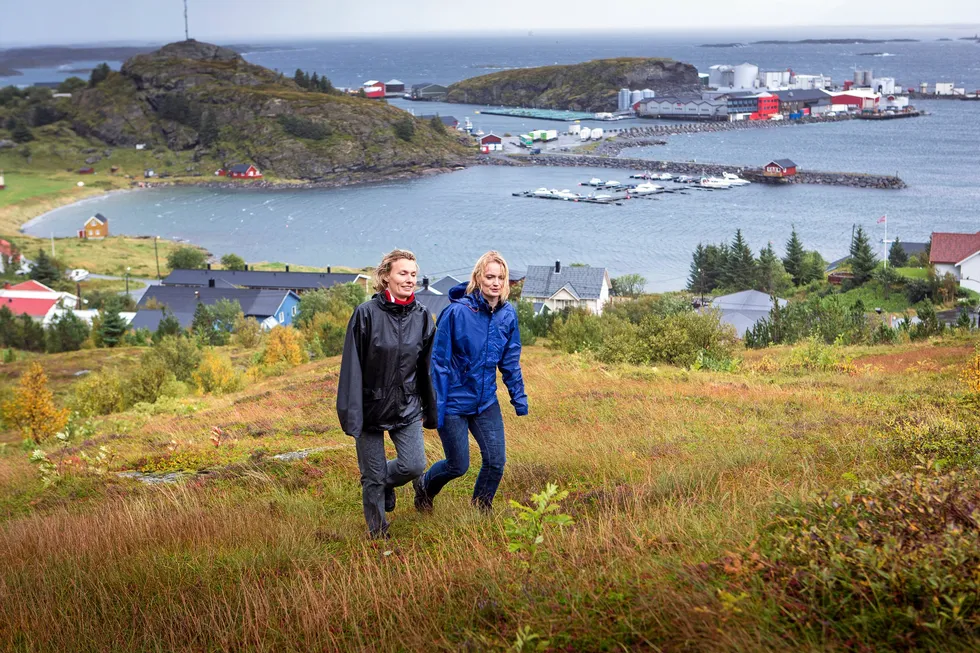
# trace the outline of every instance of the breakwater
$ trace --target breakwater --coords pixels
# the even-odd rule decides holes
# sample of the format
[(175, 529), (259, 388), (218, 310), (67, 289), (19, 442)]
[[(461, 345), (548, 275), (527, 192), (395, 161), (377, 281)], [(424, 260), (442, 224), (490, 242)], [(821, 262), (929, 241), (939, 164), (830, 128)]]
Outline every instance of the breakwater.
[[(665, 171), (676, 175), (703, 176), (719, 176), (725, 172), (744, 175), (756, 181), (763, 181), (761, 171), (750, 167), (718, 164), (651, 160), (588, 155), (562, 154), (543, 154), (539, 155), (510, 155), (506, 157), (487, 157), (495, 159), (509, 158), (513, 163), (503, 161), (495, 162), (480, 160), (482, 164), (541, 166), (602, 168), (641, 171)], [(875, 189), (900, 189), (908, 187), (898, 176), (847, 172), (804, 171), (790, 177), (781, 179), (779, 183), (794, 183), (828, 185)]]

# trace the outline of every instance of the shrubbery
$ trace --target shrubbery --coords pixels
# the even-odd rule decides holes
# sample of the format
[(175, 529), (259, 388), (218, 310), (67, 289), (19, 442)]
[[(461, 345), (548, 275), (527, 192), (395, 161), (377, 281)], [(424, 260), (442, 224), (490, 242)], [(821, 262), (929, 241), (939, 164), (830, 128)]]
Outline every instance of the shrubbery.
[(235, 370), (229, 357), (225, 354), (219, 353), (212, 348), (206, 352), (197, 368), (193, 373), (193, 380), (199, 391), (203, 394), (223, 394), (241, 389), (243, 382), (241, 374)]
[(332, 130), (327, 124), (316, 122), (310, 119), (299, 116), (291, 115), (280, 115), (279, 122), (285, 132), (295, 137), (312, 140), (323, 140), (327, 138), (332, 134)]
[(89, 374), (73, 386), (73, 395), (69, 402), (72, 410), (86, 417), (106, 415), (125, 410), (125, 399), (123, 389), (123, 379), (115, 370), (106, 369), (96, 373)]
[(266, 345), (261, 357), (262, 364), (271, 367), (282, 365), (292, 367), (306, 362), (307, 358), (303, 336), (299, 331), (290, 326), (274, 328), (266, 337)]

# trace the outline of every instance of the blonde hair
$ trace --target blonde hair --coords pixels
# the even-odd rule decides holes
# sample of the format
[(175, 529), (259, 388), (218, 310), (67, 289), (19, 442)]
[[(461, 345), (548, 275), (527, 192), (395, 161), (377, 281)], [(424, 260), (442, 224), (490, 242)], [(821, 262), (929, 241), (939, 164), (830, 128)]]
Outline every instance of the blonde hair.
[(375, 292), (381, 293), (387, 288), (392, 268), (393, 263), (399, 260), (409, 260), (415, 262), (418, 269), (417, 259), (413, 252), (408, 250), (394, 249), (383, 257), (383, 258), (372, 274), (372, 281)]
[(478, 259), (472, 271), (470, 280), (467, 287), (466, 292), (470, 294), (481, 287), (481, 280), (486, 270), (487, 266), (491, 263), (496, 263), (500, 265), (503, 271), (503, 285), (500, 296), (501, 301), (508, 301), (510, 289), (509, 276), (509, 268), (505, 260), (499, 252), (492, 250), (487, 252)]

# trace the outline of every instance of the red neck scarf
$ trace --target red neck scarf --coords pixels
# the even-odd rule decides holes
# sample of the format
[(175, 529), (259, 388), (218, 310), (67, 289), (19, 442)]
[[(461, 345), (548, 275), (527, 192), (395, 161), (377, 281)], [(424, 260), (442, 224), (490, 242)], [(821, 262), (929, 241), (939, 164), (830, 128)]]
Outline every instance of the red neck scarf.
[(408, 305), (414, 302), (415, 298), (414, 293), (405, 300), (401, 300), (393, 296), (391, 292), (387, 289), (385, 289), (384, 294), (387, 301), (403, 306)]

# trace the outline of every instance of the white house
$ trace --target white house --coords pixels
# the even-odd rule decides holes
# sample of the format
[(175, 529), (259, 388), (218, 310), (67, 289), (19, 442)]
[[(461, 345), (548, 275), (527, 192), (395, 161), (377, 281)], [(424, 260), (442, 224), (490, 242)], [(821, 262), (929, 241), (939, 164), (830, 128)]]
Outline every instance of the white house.
[(609, 299), (611, 284), (608, 273), (605, 268), (596, 268), (589, 266), (580, 266), (562, 267), (560, 261), (556, 261), (554, 266), (529, 266), (524, 281), (521, 298), (535, 303), (536, 312), (547, 308), (551, 311), (557, 311), (567, 308), (586, 308), (592, 312), (600, 315)]
[(930, 262), (935, 268), (937, 275), (941, 277), (948, 273), (952, 274), (959, 282), (962, 287), (980, 292), (980, 232), (972, 234), (935, 232), (932, 235), (932, 243), (930, 251)]

